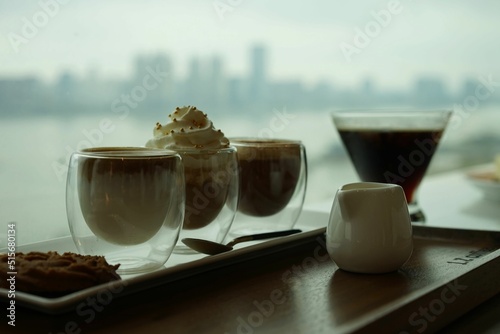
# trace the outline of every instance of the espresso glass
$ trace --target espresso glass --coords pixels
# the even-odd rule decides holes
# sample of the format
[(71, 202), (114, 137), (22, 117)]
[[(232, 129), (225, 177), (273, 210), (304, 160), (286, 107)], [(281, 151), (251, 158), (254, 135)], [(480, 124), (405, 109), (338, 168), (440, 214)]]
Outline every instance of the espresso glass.
[(238, 165), (235, 147), (216, 149), (175, 149), (182, 158), (184, 167), (186, 198), (184, 221), (179, 240), (175, 248), (174, 253), (194, 253), (194, 251), (182, 243), (182, 238), (195, 238), (218, 242), (222, 242), (230, 229), (235, 216), (238, 202), (239, 182), (238, 177)]
[(83, 254), (104, 256), (109, 264), (121, 264), (117, 271), (121, 274), (134, 274), (153, 270), (161, 267), (169, 258), (178, 240), (184, 217), (185, 197), (185, 187), (183, 165), (179, 155), (168, 150), (130, 147), (101, 147), (82, 150), (73, 154), (70, 160), (67, 180), (66, 203), (68, 220), (71, 234), (78, 251)]
[(412, 222), (425, 222), (425, 216), (418, 204), (417, 197), (417, 191), (441, 139), (443, 133), (452, 114), (452, 110), (357, 110), (355, 111), (341, 111), (332, 113), (333, 122), (347, 151), (360, 179), (366, 182), (378, 182), (396, 184), (400, 185), (404, 190)]
[(289, 229), (293, 227), (298, 219), (304, 203), (307, 179), (307, 166), (305, 146), (299, 141), (276, 139), (244, 138), (230, 138), (231, 145), (237, 148), (238, 154), (240, 189), (238, 211), (230, 232), (230, 236), (239, 236), (248, 234), (269, 232)]

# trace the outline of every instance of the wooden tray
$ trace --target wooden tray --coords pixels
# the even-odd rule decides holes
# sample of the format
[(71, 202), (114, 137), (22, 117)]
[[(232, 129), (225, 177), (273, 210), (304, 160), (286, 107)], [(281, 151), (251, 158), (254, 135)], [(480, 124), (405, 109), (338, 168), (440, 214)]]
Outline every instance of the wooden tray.
[[(300, 323), (302, 327), (320, 331), (319, 324), (340, 333), (355, 332), (373, 332), (383, 327), (386, 332), (421, 332), (442, 327), (491, 297), (500, 292), (500, 232), (435, 228), (420, 226), (414, 226), (414, 251), (409, 261), (397, 272), (381, 275), (352, 274), (339, 269), (325, 255), (324, 228), (317, 229), (278, 239), (268, 241), (246, 247), (221, 255), (204, 257), (147, 274), (126, 279), (125, 289), (113, 297), (123, 297), (139, 291), (150, 290), (156, 287), (182, 285), (187, 278), (190, 282), (232, 275), (238, 280), (245, 280), (247, 275), (232, 274), (244, 270), (257, 276), (249, 278), (252, 282), (279, 279), (283, 281), (281, 288), (286, 292), (300, 290), (304, 295), (305, 302), (315, 306), (296, 313), (286, 312), (280, 315), (293, 326)], [(87, 298), (110, 288), (107, 284), (59, 298), (43, 298), (19, 292), (16, 297), (16, 304), (44, 313), (55, 314), (73, 311), (77, 305)], [(316, 260), (314, 270), (298, 279), (292, 275), (285, 279), (285, 274), (292, 264), (305, 267), (307, 260), (321, 253), (321, 260)], [(252, 306), (251, 300), (245, 304), (243, 298), (238, 301), (230, 301), (235, 304), (227, 307)], [(7, 300), (5, 291), (0, 291), (0, 300)], [(281, 313), (276, 308), (276, 316)]]
[[(436, 228), (414, 226), (414, 251), (409, 261), (397, 272), (385, 275), (359, 275), (347, 273), (340, 270), (334, 271), (332, 283), (333, 289), (332, 302), (342, 310), (334, 315), (339, 322), (341, 332), (357, 331), (371, 333), (383, 327), (386, 332), (411, 333), (416, 332), (420, 333), (432, 329), (438, 329), (451, 322), (481, 303), (500, 292), (500, 232)], [(353, 319), (344, 323), (342, 319)]]

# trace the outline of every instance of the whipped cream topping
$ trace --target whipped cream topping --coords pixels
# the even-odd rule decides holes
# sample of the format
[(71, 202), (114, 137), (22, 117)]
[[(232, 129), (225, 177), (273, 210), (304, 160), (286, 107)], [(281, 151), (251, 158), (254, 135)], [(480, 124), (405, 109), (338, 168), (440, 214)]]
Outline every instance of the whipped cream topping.
[(164, 125), (157, 123), (153, 131), (153, 138), (146, 143), (146, 147), (174, 149), (216, 149), (229, 147), (229, 141), (224, 135), (221, 130), (216, 130), (212, 122), (205, 113), (193, 106), (185, 106), (183, 107), (177, 107), (174, 112), (169, 115), (170, 122)]

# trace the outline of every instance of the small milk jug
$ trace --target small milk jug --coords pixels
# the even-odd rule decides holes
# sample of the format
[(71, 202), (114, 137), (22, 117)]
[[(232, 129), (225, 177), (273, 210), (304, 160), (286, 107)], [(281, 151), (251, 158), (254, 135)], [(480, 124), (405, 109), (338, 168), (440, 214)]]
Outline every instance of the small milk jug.
[(410, 258), (413, 249), (412, 232), (412, 227), (407, 204), (403, 189), (398, 185), (392, 184), (365, 182), (358, 182), (345, 185), (338, 189), (331, 211), (326, 232), (327, 249), (333, 261), (343, 270), (359, 273), (385, 273), (397, 270)]

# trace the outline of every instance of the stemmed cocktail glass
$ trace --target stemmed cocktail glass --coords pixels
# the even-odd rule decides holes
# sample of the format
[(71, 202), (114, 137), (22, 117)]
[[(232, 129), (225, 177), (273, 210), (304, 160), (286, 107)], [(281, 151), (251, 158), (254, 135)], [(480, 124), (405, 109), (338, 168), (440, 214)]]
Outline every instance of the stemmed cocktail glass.
[(440, 141), (441, 137), (452, 114), (452, 110), (424, 110), (420, 111), (406, 110), (357, 110), (353, 111), (341, 111), (332, 113), (333, 122), (349, 155), (358, 175), (362, 181), (366, 181), (399, 184), (404, 190), (412, 222), (425, 222), (425, 216), (417, 203), (417, 191)]

